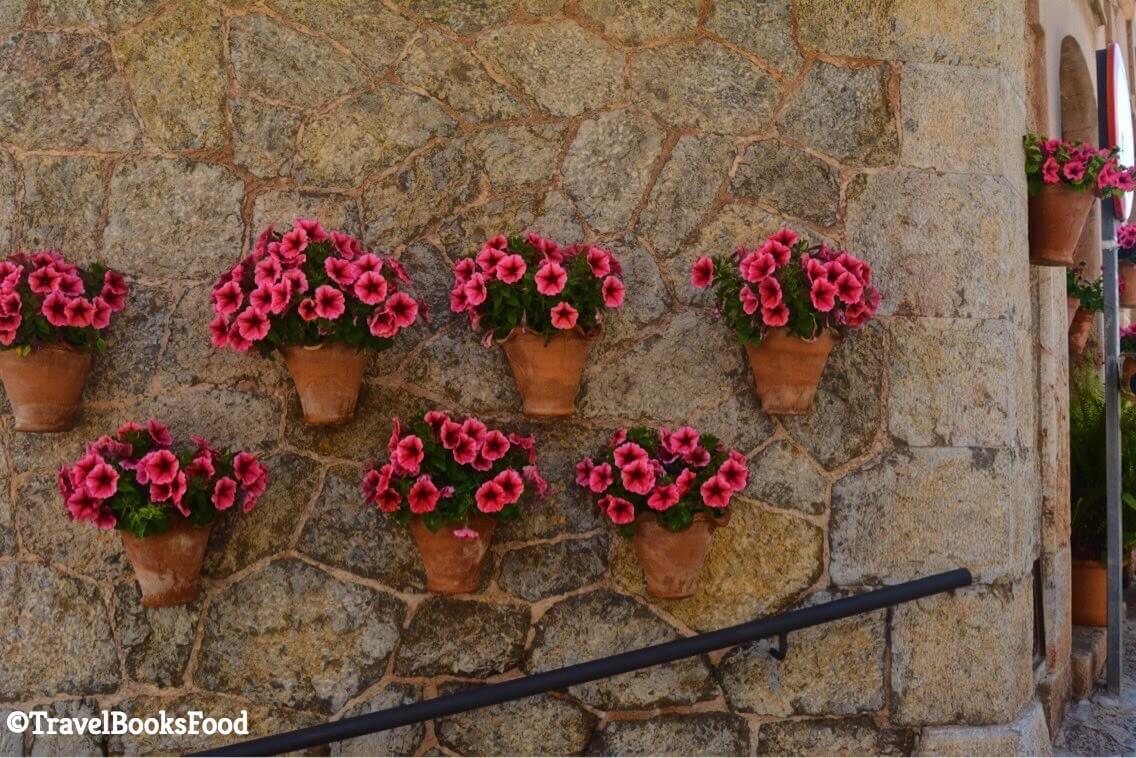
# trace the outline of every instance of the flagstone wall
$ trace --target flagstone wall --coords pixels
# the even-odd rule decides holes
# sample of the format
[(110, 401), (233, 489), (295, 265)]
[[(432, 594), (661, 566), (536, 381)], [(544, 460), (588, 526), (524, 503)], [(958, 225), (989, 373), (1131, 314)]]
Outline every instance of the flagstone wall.
[[(0, 426), (0, 710), (39, 707), (70, 715), (117, 707), (138, 716), (200, 708), (216, 716), (245, 708), (258, 735), (431, 696), (480, 681), (556, 667), (959, 566), (975, 572), (975, 587), (793, 635), (787, 660), (774, 662), (763, 643), (340, 745), (334, 754), (728, 753), (905, 753), (952, 744), (935, 725), (980, 725), (1038, 751), (1031, 648), (1031, 564), (1038, 550), (1037, 406), (1019, 138), (1025, 129), (1023, 8), (1010, 0), (468, 0), (0, 0), (0, 248), (56, 247), (81, 259), (100, 259), (130, 275), (131, 300), (88, 384), (81, 427), (66, 435), (24, 435)], [(213, 351), (207, 333), (209, 285), (267, 223), (288, 224), (295, 215), (316, 216), (402, 258), (430, 306), (431, 320), (372, 361), (356, 421), (338, 430), (306, 429), (280, 362)], [(211, 539), (203, 597), (183, 609), (144, 610), (117, 536), (66, 521), (53, 475), (89, 438), (148, 415), (267, 455), (273, 483), (255, 513), (223, 518)], [(430, 596), (410, 537), (360, 504), (361, 464), (382, 449), (391, 419), (434, 406), (536, 432), (553, 496), (498, 534), (480, 593), (456, 598)], [(494, 233), (524, 230), (611, 246), (625, 265), (628, 303), (592, 354), (575, 419), (527, 423), (501, 352), (483, 348), (447, 308), (450, 263)], [(885, 297), (880, 319), (836, 348), (811, 416), (778, 421), (759, 412), (741, 349), (686, 280), (691, 260), (758, 240), (783, 224), (848, 246), (872, 262)], [(695, 423), (750, 454), (754, 475), (729, 527), (718, 532), (699, 595), (679, 602), (649, 599), (633, 555), (570, 486), (571, 463), (629, 422)], [(176, 752), (201, 743), (169, 738), (20, 738), (0, 731), (3, 752)]]

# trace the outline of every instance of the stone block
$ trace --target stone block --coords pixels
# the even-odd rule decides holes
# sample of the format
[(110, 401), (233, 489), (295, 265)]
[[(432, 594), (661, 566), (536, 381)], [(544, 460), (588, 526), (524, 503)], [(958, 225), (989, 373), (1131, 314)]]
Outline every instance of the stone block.
[(699, 21), (699, 5), (697, 0), (582, 0), (578, 4), (578, 10), (602, 29), (605, 34), (629, 45), (640, 45), (663, 38), (688, 35), (693, 33)]
[(612, 252), (619, 261), (623, 272), (622, 278), (626, 288), (624, 304), (616, 311), (608, 311), (603, 324), (604, 330), (602, 337), (589, 354), (589, 362), (605, 361), (609, 355), (630, 341), (640, 339), (649, 327), (670, 311), (673, 301), (657, 263), (638, 238), (631, 237), (610, 243), (604, 243), (604, 247)]
[(343, 45), (376, 76), (381, 76), (399, 55), (416, 30), (415, 25), (409, 20), (379, 3), (374, 3), (367, 0), (322, 0), (318, 2), (303, 0), (271, 0), (272, 7), (312, 30), (329, 36)]
[(837, 170), (822, 160), (773, 140), (764, 140), (749, 145), (742, 155), (730, 184), (731, 192), (735, 197), (757, 201), (782, 213), (823, 226), (830, 226), (836, 222), (840, 197), (839, 175)]
[[(103, 333), (107, 347), (106, 351), (95, 356), (92, 368), (82, 395), (84, 402), (112, 400), (131, 400), (152, 390), (155, 380), (162, 372), (160, 360), (171, 319), (170, 305), (178, 300), (169, 290), (132, 281), (124, 310), (113, 317), (109, 329)], [(206, 343), (207, 349), (212, 350), (204, 336), (207, 332), (199, 331), (193, 336), (198, 343)], [(199, 326), (204, 330), (209, 319), (204, 317)], [(211, 312), (205, 309), (200, 316), (211, 316)]]
[(255, 100), (235, 97), (230, 103), (233, 122), (233, 161), (260, 177), (285, 176), (291, 174), (299, 127), (303, 118), (300, 112), (287, 108), (265, 104)]
[(808, 456), (789, 442), (782, 440), (771, 443), (750, 461), (751, 475), (745, 493), (749, 496), (776, 507), (795, 510), (814, 515), (822, 513), (826, 506), (828, 482)]
[(423, 90), (452, 108), (474, 123), (519, 118), (527, 114), (527, 107), (505, 87), (490, 77), (479, 60), (461, 44), (437, 34), (422, 36), (413, 43), (398, 69), (398, 74), (402, 81), (412, 87)]
[(423, 676), (450, 675), (464, 677), (484, 677), (502, 673), (515, 667), (521, 658), (530, 621), (529, 607), (516, 604), (499, 604), (433, 595), (420, 605), (403, 636), (395, 663), (395, 671), (404, 676)]
[(744, 719), (732, 713), (702, 712), (682, 715), (675, 714), (656, 716), (651, 718), (610, 721), (598, 732), (588, 746), (586, 755), (601, 756), (654, 756), (664, 753), (671, 756), (735, 756), (748, 754), (750, 743), (749, 727)]
[[(425, 723), (419, 723), (333, 743), (330, 752), (333, 757), (364, 756), (409, 756), (414, 754), (424, 737), (426, 729)], [(421, 691), (415, 686), (399, 683), (385, 685), (380, 691), (345, 712), (343, 718), (355, 716), (410, 704), (421, 700)]]
[(103, 201), (102, 177), (105, 165), (101, 160), (83, 156), (26, 156), (22, 162), (24, 196), (21, 211), (24, 248), (33, 250), (52, 249), (61, 251), (69, 259), (77, 262), (91, 260), (96, 247), (99, 218)]
[[(820, 528), (802, 518), (766, 510), (739, 496), (732, 501), (730, 525), (715, 532), (709, 554), (700, 576), (698, 591), (692, 597), (676, 600), (649, 599), (680, 621), (699, 631), (709, 631), (748, 621), (782, 609), (800, 597), (820, 577), (823, 565), (824, 537)], [(612, 579), (616, 586), (648, 598), (641, 569), (629, 540), (619, 539), (612, 565)]]
[(1004, 723), (1015, 718), (1033, 690), (1031, 615), (1032, 599), (1029, 584), (1023, 582), (1009, 586), (975, 586), (905, 604), (895, 609), (891, 629), (892, 642), (891, 677), (893, 722), (904, 725), (961, 723), (975, 725)]
[(158, 11), (162, 4), (161, 0), (132, 0), (126, 3), (119, 0), (45, 0), (37, 7), (37, 16), (40, 23), (52, 27), (93, 27), (113, 33), (134, 25)]
[(714, 3), (706, 23), (707, 29), (738, 45), (787, 75), (794, 75), (804, 62), (794, 39), (792, 11), (790, 0), (720, 0)]
[(191, 604), (162, 608), (146, 608), (141, 605), (141, 593), (135, 580), (131, 578), (116, 585), (114, 593), (114, 611), (115, 627), (122, 647), (126, 674), (131, 680), (160, 687), (177, 687), (183, 684), (185, 671), (195, 638), (203, 602), (200, 598)]
[(760, 725), (756, 753), (760, 756), (798, 755), (805, 756), (910, 755), (915, 743), (914, 734), (905, 730), (882, 729), (866, 717), (846, 719), (824, 719), (770, 722)]
[(198, 685), (216, 692), (237, 694), (254, 702), (328, 713), (337, 711), (381, 677), (396, 646), (406, 610), (404, 604), (392, 596), (361, 585), (347, 583), (296, 559), (286, 558), (267, 565), (223, 590), (212, 599), (205, 621), (195, 680)]
[(1049, 756), (1053, 754), (1049, 732), (1040, 703), (1035, 700), (1029, 703), (1014, 721), (1006, 725), (984, 726), (954, 726), (928, 727), (923, 730), (918, 756)]
[(564, 129), (557, 124), (542, 125), (521, 125), (482, 130), (472, 137), (470, 143), (494, 188), (509, 190), (532, 184), (545, 184), (554, 175), (563, 147)]
[[(43, 756), (76, 755), (104, 755), (102, 738), (92, 734), (59, 734), (29, 734), (30, 750), (15, 755)], [(36, 708), (45, 711), (52, 717), (61, 718), (97, 718), (100, 713), (99, 702), (93, 698), (83, 698), (76, 700), (63, 700), (50, 703), (45, 707)]]
[(322, 193), (292, 190), (270, 190), (257, 195), (253, 203), (252, 220), (252, 236), (254, 240), (269, 224), (282, 233), (290, 230), (297, 218), (316, 218), (328, 230), (336, 230), (361, 237), (363, 229), (357, 202), (349, 196), (335, 193)]
[(501, 561), (501, 570), (498, 582), (504, 591), (531, 602), (571, 591), (595, 582), (606, 572), (609, 541), (605, 534), (590, 538), (578, 540), (567, 539), (549, 544), (543, 543), (519, 548), (505, 554)]
[(436, 23), (446, 26), (459, 35), (470, 35), (492, 26), (496, 26), (506, 20), (518, 5), (518, 0), (470, 0), (458, 3), (444, 2), (436, 0), (409, 0), (407, 6), (413, 11)]
[(0, 150), (0, 220), (0, 246), (7, 248), (14, 243), (14, 228), (17, 218), (16, 210), (20, 192), (19, 178), (15, 159), (6, 151)]
[[(434, 724), (439, 744), (460, 755), (578, 755), (587, 745), (597, 722), (596, 717), (569, 700), (544, 694), (440, 719)], [(459, 684), (442, 688), (442, 695), (462, 690)]]

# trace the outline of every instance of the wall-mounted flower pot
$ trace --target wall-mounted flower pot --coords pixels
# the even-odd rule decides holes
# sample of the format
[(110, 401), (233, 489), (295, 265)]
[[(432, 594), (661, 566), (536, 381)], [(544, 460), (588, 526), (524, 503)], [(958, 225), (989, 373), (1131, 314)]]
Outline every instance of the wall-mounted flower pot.
[(760, 343), (746, 343), (745, 347), (753, 374), (762, 410), (770, 415), (804, 415), (811, 411), (816, 391), (829, 356), (836, 343), (835, 334), (823, 331), (815, 340), (807, 341), (789, 333), (785, 328), (769, 330)]
[(366, 354), (339, 343), (329, 343), (317, 346), (293, 346), (281, 348), (280, 352), (293, 379), (299, 395), (305, 423), (311, 425), (337, 425), (350, 421), (353, 417), (367, 361)]
[(1070, 189), (1062, 185), (1045, 185), (1037, 195), (1030, 196), (1028, 204), (1030, 259), (1031, 265), (1072, 267), (1074, 251), (1091, 208), (1096, 198), (1092, 193)]
[(496, 519), (474, 511), (469, 517), (469, 527), (479, 534), (475, 539), (460, 539), (453, 534), (454, 525), (445, 524), (436, 531), (431, 531), (422, 518), (415, 515), (409, 522), (409, 529), (418, 547), (426, 573), (426, 587), (431, 592), (446, 594), (474, 592), (479, 588), (483, 561), (489, 549), (497, 524)]
[(1083, 309), (1077, 309), (1069, 328), (1069, 351), (1076, 356), (1082, 354), (1086, 346), (1094, 324), (1095, 312)]
[(1100, 561), (1090, 560), (1071, 560), (1071, 587), (1072, 623), (1077, 625), (1102, 627), (1107, 625), (1107, 565)]
[(1120, 390), (1125, 393), (1130, 397), (1136, 397), (1136, 363), (1136, 357), (1125, 355), (1122, 360), (1121, 369)]
[(135, 571), (142, 594), (141, 604), (146, 607), (165, 607), (190, 603), (199, 595), (199, 579), (212, 524), (192, 527), (187, 520), (173, 516), (165, 533), (139, 538), (124, 530), (120, 532), (123, 544)]
[(1080, 301), (1078, 297), (1067, 296), (1067, 327), (1071, 327), (1075, 316), (1080, 305)]
[(635, 521), (635, 531), (631, 541), (645, 576), (648, 591), (652, 596), (671, 599), (689, 597), (696, 592), (700, 574), (709, 551), (713, 534), (717, 527), (725, 525), (729, 519), (729, 512), (716, 519), (705, 512), (697, 512), (690, 527), (674, 533), (658, 522), (654, 514), (640, 514)]
[(1128, 260), (1120, 260), (1118, 263), (1118, 272), (1122, 285), (1120, 288), (1119, 298), (1118, 302), (1120, 307), (1131, 308), (1136, 308), (1136, 262)]
[(588, 351), (596, 335), (586, 336), (578, 329), (556, 333), (548, 338), (523, 328), (516, 328), (501, 342), (523, 401), (523, 414), (532, 417), (559, 417), (573, 415)]
[(55, 344), (35, 348), (27, 356), (20, 356), (16, 350), (0, 350), (0, 375), (13, 410), (16, 430), (26, 432), (56, 432), (71, 430), (76, 422), (82, 391), (91, 368), (91, 354), (65, 345)]

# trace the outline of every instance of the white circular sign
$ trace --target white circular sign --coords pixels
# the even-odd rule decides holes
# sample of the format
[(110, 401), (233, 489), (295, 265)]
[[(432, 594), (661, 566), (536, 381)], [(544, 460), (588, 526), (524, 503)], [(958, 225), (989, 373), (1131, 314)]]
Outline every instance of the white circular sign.
[[(1107, 46), (1106, 75), (1106, 85), (1108, 129), (1109, 146), (1119, 148), (1118, 161), (1124, 167), (1130, 167), (1136, 164), (1136, 141), (1134, 137), (1132, 111), (1128, 81), (1123, 52), (1118, 44), (1112, 42)], [(1127, 222), (1132, 209), (1133, 193), (1127, 192), (1113, 198), (1115, 216), (1121, 224)]]

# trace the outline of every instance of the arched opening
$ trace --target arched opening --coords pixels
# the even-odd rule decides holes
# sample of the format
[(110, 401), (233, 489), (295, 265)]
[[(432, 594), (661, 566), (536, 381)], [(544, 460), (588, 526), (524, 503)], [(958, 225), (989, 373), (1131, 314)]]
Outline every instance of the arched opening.
[[(1059, 69), (1061, 135), (1065, 139), (1097, 145), (1099, 135), (1095, 88), (1086, 57), (1081, 47), (1073, 37), (1067, 35), (1061, 42)], [(1086, 275), (1094, 277), (1099, 274), (1101, 266), (1100, 229), (1100, 210), (1098, 202), (1091, 211), (1075, 251), (1075, 261), (1085, 263)]]

